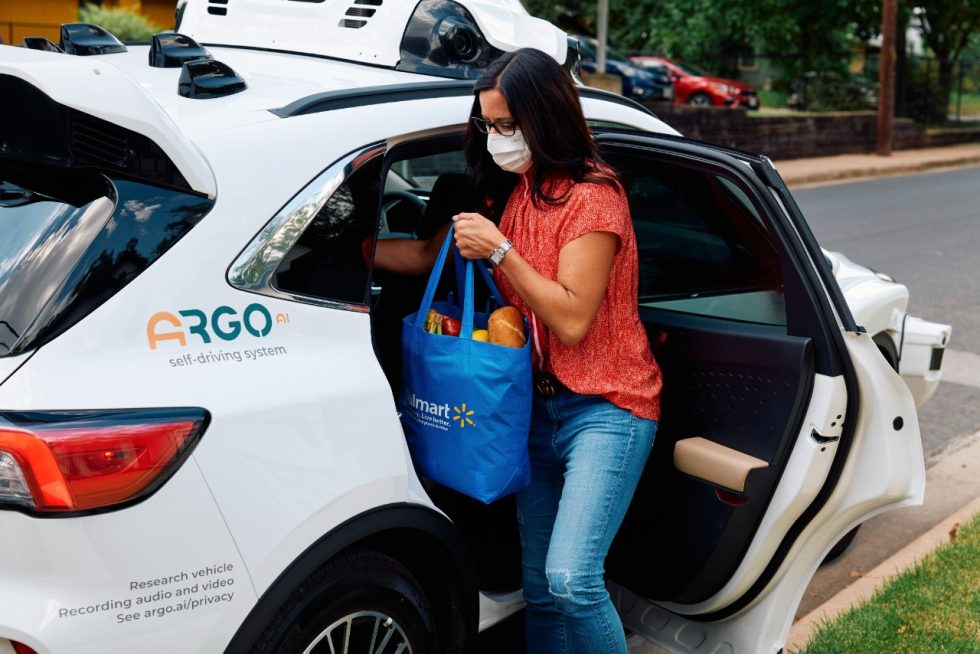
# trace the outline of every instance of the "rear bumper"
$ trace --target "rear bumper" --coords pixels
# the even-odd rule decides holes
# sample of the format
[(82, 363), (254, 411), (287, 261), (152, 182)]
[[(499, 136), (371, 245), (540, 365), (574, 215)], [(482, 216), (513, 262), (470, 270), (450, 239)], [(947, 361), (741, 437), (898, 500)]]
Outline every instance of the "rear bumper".
[(936, 390), (942, 377), (942, 367), (943, 355), (951, 334), (951, 326), (927, 321), (910, 315), (905, 321), (900, 357), (899, 372), (912, 393), (917, 407), (926, 402)]

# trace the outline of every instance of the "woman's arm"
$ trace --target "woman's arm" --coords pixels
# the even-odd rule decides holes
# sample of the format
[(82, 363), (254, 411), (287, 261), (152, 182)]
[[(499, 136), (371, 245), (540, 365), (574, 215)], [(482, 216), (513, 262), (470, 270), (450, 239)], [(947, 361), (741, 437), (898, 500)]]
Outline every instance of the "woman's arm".
[(441, 245), (444, 240), (449, 227), (448, 223), (429, 239), (419, 240), (404, 238), (378, 240), (375, 250), (374, 264), (377, 269), (403, 274), (420, 275), (428, 273), (434, 264)]
[[(538, 318), (566, 345), (574, 345), (584, 338), (592, 324), (607, 290), (610, 273), (618, 245), (618, 236), (610, 232), (599, 231), (586, 233), (566, 244), (560, 251), (557, 279), (551, 280), (538, 273), (514, 248), (507, 253), (500, 266), (500, 270)], [(463, 256), (472, 259), (485, 258), (506, 239), (491, 221), (477, 213), (463, 213), (454, 217), (457, 247)]]

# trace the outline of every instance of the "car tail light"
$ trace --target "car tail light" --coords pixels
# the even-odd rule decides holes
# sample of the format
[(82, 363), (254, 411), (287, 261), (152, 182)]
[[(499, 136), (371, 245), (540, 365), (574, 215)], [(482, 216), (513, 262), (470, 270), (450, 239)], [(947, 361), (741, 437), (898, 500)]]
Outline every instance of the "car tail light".
[(16, 654), (37, 654), (37, 652), (32, 648), (19, 642), (15, 641), (11, 641), (11, 644), (15, 653)]
[(151, 494), (170, 478), (188, 456), (207, 425), (209, 415), (202, 409), (140, 410), (85, 412), (0, 412), (0, 504), (43, 514), (60, 514), (118, 507), (146, 497)]

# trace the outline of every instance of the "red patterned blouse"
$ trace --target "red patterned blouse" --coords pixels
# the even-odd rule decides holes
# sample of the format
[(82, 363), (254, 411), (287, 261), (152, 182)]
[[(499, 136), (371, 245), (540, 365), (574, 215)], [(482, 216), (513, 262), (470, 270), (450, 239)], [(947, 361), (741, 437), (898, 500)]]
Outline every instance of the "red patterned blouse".
[(659, 420), (662, 377), (650, 349), (647, 335), (638, 315), (638, 260), (636, 240), (625, 194), (621, 190), (599, 183), (580, 183), (564, 180), (545, 190), (554, 195), (569, 190), (566, 202), (555, 207), (544, 203), (535, 207), (526, 174), (511, 193), (500, 222), (500, 231), (514, 243), (514, 249), (539, 273), (552, 280), (556, 280), (560, 253), (564, 245), (587, 233), (599, 231), (610, 232), (618, 236), (619, 244), (611, 270), (608, 288), (589, 331), (579, 343), (567, 347), (537, 319), (499, 270), (495, 276), (504, 299), (520, 310), (532, 325), (536, 368), (550, 372), (575, 393), (601, 395), (617, 406), (630, 410), (637, 417)]

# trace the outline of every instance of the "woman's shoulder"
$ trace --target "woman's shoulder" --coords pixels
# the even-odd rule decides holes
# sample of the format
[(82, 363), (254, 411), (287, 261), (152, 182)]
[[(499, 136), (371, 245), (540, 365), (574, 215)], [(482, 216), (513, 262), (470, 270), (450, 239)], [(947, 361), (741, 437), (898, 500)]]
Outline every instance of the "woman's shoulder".
[(596, 166), (582, 180), (572, 185), (570, 192), (570, 197), (575, 197), (581, 201), (598, 202), (606, 205), (610, 204), (617, 205), (625, 202), (625, 192), (622, 184), (615, 171), (606, 166)]

